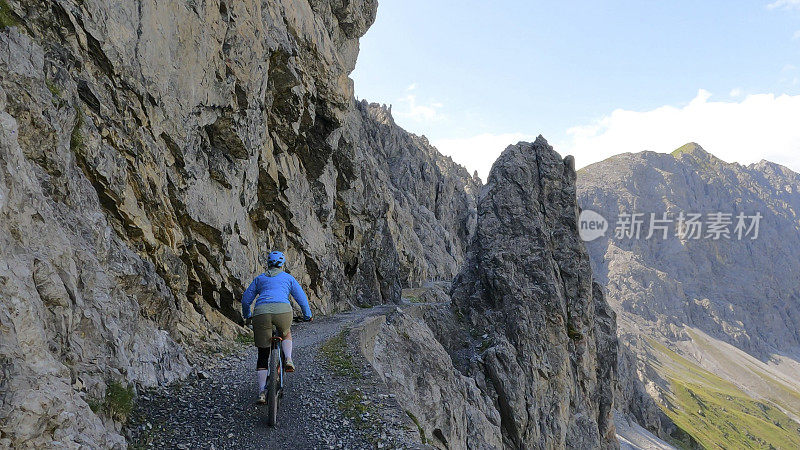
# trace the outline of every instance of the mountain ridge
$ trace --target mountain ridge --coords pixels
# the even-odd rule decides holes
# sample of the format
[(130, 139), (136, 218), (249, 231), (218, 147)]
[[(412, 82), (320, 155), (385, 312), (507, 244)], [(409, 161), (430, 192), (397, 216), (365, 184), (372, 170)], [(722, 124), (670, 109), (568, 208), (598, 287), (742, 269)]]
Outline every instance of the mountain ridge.
[[(677, 415), (665, 405), (678, 401), (677, 393), (688, 374), (701, 370), (716, 374), (737, 387), (739, 396), (771, 404), (797, 421), (797, 406), (787, 402), (785, 392), (800, 392), (797, 380), (787, 381), (784, 374), (795, 370), (800, 354), (800, 295), (798, 287), (800, 224), (797, 219), (800, 208), (800, 177), (790, 169), (768, 161), (745, 165), (724, 162), (692, 142), (670, 154), (650, 152), (620, 154), (585, 168), (579, 173), (578, 194), (581, 207), (602, 214), (610, 224), (607, 235), (587, 244), (596, 276), (608, 288), (607, 298), (617, 312), (620, 340), (650, 372), (640, 370), (638, 375), (662, 409), (684, 426), (692, 422), (693, 433), (716, 433), (716, 425), (689, 411)], [(706, 227), (699, 239), (676, 236), (681, 213), (701, 213), (704, 225), (718, 212), (730, 214), (730, 238), (706, 239)], [(623, 214), (642, 213), (644, 231), (638, 239), (617, 235), (615, 228)], [(738, 238), (733, 230), (739, 212), (749, 216), (761, 215), (758, 239)], [(660, 218), (665, 212), (670, 218), (667, 240), (660, 233), (646, 240), (651, 212)], [(677, 368), (671, 351), (697, 367), (685, 372), (681, 369), (666, 378), (656, 377), (665, 363)], [(736, 349), (741, 355), (717, 353), (714, 348)], [(713, 392), (720, 387), (710, 382), (704, 386)], [(707, 444), (708, 436), (693, 435)], [(649, 339), (669, 350), (662, 350)]]

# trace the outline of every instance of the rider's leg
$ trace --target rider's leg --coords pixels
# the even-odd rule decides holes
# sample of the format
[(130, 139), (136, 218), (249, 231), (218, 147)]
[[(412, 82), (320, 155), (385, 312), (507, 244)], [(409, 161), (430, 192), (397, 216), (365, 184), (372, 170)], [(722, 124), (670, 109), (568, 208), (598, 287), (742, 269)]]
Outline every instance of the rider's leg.
[[(258, 349), (257, 372), (257, 381), (260, 394), (264, 391), (269, 372), (270, 341), (272, 333), (272, 322), (270, 314), (260, 314), (253, 317), (254, 342)], [(260, 403), (264, 400), (261, 394), (259, 398)]]
[(259, 391), (258, 399), (258, 403), (266, 403), (266, 396), (265, 392), (267, 380), (269, 375), (268, 367), (269, 363), (270, 347), (265, 348), (258, 347), (257, 374), (257, 379)]
[(292, 358), (292, 341), (291, 330), (283, 337), (282, 343), (281, 341), (282, 350), (287, 360)]
[(257, 374), (259, 390), (264, 390), (269, 372), (269, 362), (270, 348), (268, 347), (266, 348), (258, 347)]
[(293, 315), (290, 311), (285, 313), (277, 314), (273, 315), (273, 320), (279, 333), (282, 337), (281, 348), (285, 356), (286, 362), (286, 368), (287, 372), (292, 372), (295, 368), (292, 359), (292, 345), (291, 326), (293, 318)]

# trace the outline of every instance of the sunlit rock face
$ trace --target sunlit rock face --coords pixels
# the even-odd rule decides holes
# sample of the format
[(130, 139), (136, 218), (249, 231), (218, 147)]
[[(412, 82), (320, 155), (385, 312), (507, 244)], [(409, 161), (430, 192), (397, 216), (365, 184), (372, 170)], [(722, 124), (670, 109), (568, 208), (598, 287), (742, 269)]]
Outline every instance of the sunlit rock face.
[[(619, 313), (621, 332), (629, 331), (629, 322), (672, 340), (690, 339), (683, 329), (684, 325), (692, 326), (764, 360), (774, 353), (785, 353), (797, 359), (800, 355), (800, 260), (796, 256), (800, 250), (800, 176), (784, 167), (765, 161), (747, 166), (726, 163), (703, 150), (696, 144), (689, 144), (670, 154), (647, 152), (619, 155), (581, 170), (579, 174), (578, 195), (581, 207), (601, 213), (609, 222), (609, 230), (603, 238), (587, 243), (597, 278), (608, 287), (608, 299)], [(639, 239), (617, 235), (620, 214), (643, 213), (642, 233)], [(676, 225), (681, 214), (700, 213), (703, 228), (697, 236), (687, 225), (680, 236)], [(708, 214), (728, 214), (727, 234), (714, 239)], [(666, 237), (660, 229), (649, 238), (650, 212), (660, 219), (665, 212), (672, 219)], [(737, 231), (739, 213), (745, 214), (741, 236)], [(750, 229), (756, 214), (761, 216), (757, 227)]]
[(425, 138), (412, 135), (395, 126), (388, 108), (355, 102), (349, 73), (355, 65), (359, 39), (375, 19), (377, 1), (223, 1), (111, 2), (95, 0), (42, 2), (6, 1), (19, 26), (0, 30), (0, 384), (0, 446), (40, 446), (53, 441), (97, 447), (123, 446), (118, 419), (101, 407), (110, 386), (154, 386), (185, 377), (192, 371), (190, 362), (220, 338), (238, 334), (238, 300), (247, 283), (263, 269), (259, 257), (270, 248), (286, 252), (289, 270), (307, 288), (314, 311), (321, 313), (398, 300), (402, 286), (436, 278), (451, 278), (458, 270), (475, 225), (474, 196), (481, 182), (431, 147)]
[[(654, 404), (653, 399), (666, 411), (679, 411), (672, 400), (675, 391), (670, 379), (691, 380), (691, 371), (666, 371), (670, 358), (677, 354), (707, 371), (732, 383), (753, 399), (777, 404), (796, 415), (800, 408), (796, 395), (800, 387), (796, 374), (800, 355), (800, 253), (800, 176), (785, 167), (765, 161), (745, 166), (723, 162), (692, 142), (669, 154), (649, 152), (621, 154), (578, 171), (578, 197), (581, 208), (599, 213), (609, 222), (605, 236), (586, 243), (596, 278), (607, 288), (607, 299), (617, 313), (620, 340), (623, 345), (617, 407), (663, 438), (681, 438), (680, 432)], [(621, 223), (632, 213), (641, 214), (642, 228), (638, 237)], [(701, 229), (679, 226), (680, 215), (700, 214)], [(723, 213), (727, 234), (717, 235), (709, 226), (716, 221), (710, 214)], [(651, 214), (658, 220), (668, 217), (666, 235), (660, 227), (650, 234)], [(743, 229), (737, 230), (739, 214), (743, 214)], [(761, 216), (753, 227), (754, 216)]]
[(501, 448), (618, 448), (613, 419), (613, 404), (617, 378), (617, 345), (615, 315), (604, 298), (600, 285), (593, 282), (588, 254), (577, 230), (578, 212), (573, 158), (561, 158), (541, 137), (534, 142), (509, 146), (495, 163), (477, 202), (477, 224), (464, 265), (452, 284), (449, 297), (438, 284), (429, 284), (413, 304), (405, 304), (386, 316), (373, 318), (358, 329), (363, 353), (412, 417), (432, 446), (444, 449)]
[(613, 448), (617, 446), (612, 417), (613, 392), (616, 381), (617, 352), (614, 315), (598, 286), (594, 285), (588, 255), (578, 233), (574, 161), (571, 156), (563, 159), (540, 136), (533, 144), (523, 143), (508, 147), (494, 164), (479, 200), (476, 235), (469, 249), (467, 263), (454, 282), (452, 293), (454, 305), (472, 326), (485, 333), (491, 344), (481, 357), (481, 377), (485, 377), (486, 389), (495, 398), (501, 418), (504, 445), (516, 448)]

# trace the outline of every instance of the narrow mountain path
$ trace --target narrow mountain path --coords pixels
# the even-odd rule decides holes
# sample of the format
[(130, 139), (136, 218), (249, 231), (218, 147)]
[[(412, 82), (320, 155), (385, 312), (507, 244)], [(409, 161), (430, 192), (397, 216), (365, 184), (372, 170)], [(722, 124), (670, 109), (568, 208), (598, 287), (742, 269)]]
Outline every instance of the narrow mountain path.
[(344, 313), (306, 323), (293, 325), (295, 372), (287, 375), (277, 426), (273, 428), (266, 425), (266, 407), (255, 403), (257, 391), (255, 377), (256, 350), (253, 346), (221, 359), (215, 368), (205, 370), (205, 378), (199, 377), (159, 390), (141, 392), (126, 429), (130, 448), (224, 449), (229, 448), (248, 448), (271, 449), (291, 448), (328, 449), (422, 448), (416, 427), (406, 415), (367, 362), (358, 354), (355, 339), (347, 337), (347, 330), (366, 317), (386, 313), (392, 306), (383, 306)]

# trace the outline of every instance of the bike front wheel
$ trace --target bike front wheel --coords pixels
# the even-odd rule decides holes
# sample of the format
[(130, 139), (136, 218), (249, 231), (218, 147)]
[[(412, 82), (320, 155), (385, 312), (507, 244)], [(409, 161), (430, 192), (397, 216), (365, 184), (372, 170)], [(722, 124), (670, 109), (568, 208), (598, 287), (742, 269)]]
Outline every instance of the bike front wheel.
[(277, 346), (271, 350), (269, 363), (270, 373), (267, 384), (267, 408), (268, 406), (267, 422), (269, 426), (276, 426), (277, 422), (277, 418), (280, 399), (279, 396), (281, 374), (280, 373), (280, 347)]

